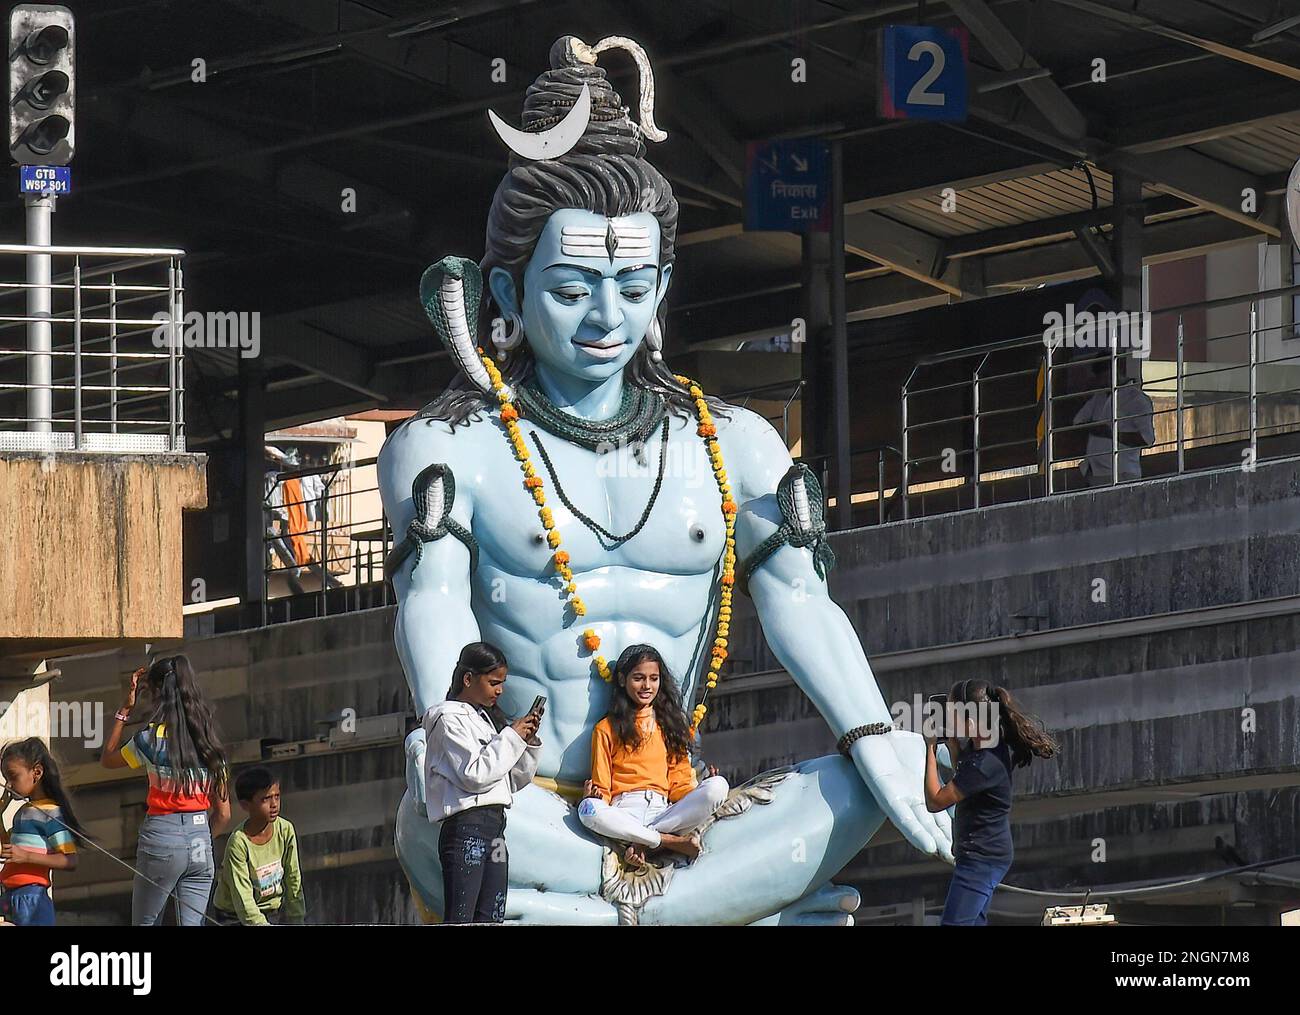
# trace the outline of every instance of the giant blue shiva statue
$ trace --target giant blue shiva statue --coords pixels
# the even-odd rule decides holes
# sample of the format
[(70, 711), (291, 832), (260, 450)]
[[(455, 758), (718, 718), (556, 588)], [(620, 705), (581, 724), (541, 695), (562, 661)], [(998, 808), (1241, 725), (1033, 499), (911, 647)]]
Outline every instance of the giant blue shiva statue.
[[(419, 714), (441, 701), (462, 646), (483, 639), (503, 649), (511, 667), (502, 706), (520, 715), (539, 693), (547, 696), (538, 776), (515, 799), (506, 833), (510, 857), (507, 920), (529, 923), (850, 923), (857, 893), (828, 883), (888, 818), (918, 850), (951, 861), (949, 816), (927, 813), (923, 798), (924, 745), (919, 735), (895, 729), (855, 631), (825, 589), (829, 552), (818, 486), (764, 419), (713, 399), (662, 364), (662, 310), (673, 272), (678, 206), (668, 182), (645, 158), (645, 141), (665, 139), (653, 120), (653, 81), (644, 51), (618, 36), (591, 46), (567, 36), (551, 49), (550, 67), (528, 90), (520, 130), (491, 115), (513, 155), (491, 206), (482, 262), (448, 256), (430, 268), (420, 284), (423, 306), (461, 370), (449, 389), (388, 437), (377, 466), (385, 510), (399, 542), (388, 562), (398, 601), (395, 642)], [(705, 699), (724, 668), (734, 589), (748, 593), (770, 648), (838, 736), (841, 753), (765, 774), (734, 791), (702, 832), (703, 853), (690, 865), (631, 868), (580, 824), (573, 806), (589, 773), (591, 733), (609, 705), (609, 661), (631, 643), (650, 643), (660, 650), (700, 725)], [(397, 818), (398, 855), (423, 913), (435, 920), (442, 907), (437, 826), (424, 813), (424, 733), (407, 738), (407, 791)], [(613, 47), (631, 52), (641, 73), (638, 119), (634, 121), (595, 60)]]

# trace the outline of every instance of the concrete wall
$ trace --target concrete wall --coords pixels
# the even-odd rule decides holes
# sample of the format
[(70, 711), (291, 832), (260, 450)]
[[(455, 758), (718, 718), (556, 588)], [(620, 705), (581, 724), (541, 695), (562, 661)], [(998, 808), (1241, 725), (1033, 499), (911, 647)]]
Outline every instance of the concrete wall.
[(47, 454), (8, 452), (0, 456), (0, 544), (6, 548), (0, 559), (0, 656), (32, 655), (64, 649), (67, 645), (113, 639), (156, 639), (181, 636), (181, 511), (206, 506), (203, 455), (118, 455), (69, 453)]
[[(840, 561), (830, 586), (861, 634), (888, 702), (944, 691), (957, 679), (986, 678), (1008, 687), (1057, 734), (1060, 757), (1017, 772), (1016, 882), (1055, 888), (1223, 869), (1232, 854), (1253, 862), (1300, 852), (1300, 676), (1300, 473), (1292, 462), (1255, 470), (1191, 476), (880, 526), (832, 537)], [(768, 767), (830, 749), (832, 739), (802, 695), (779, 672), (725, 683), (714, 707), (710, 755), (735, 776), (753, 763)], [(944, 871), (918, 862), (915, 853), (881, 842), (850, 868), (870, 900), (883, 904), (909, 894), (942, 898)], [(733, 626), (733, 645), (754, 671), (777, 670), (755, 624), (742, 615)], [(1242, 900), (1224, 888), (1225, 903), (1199, 897), (1200, 917)], [(1235, 906), (1231, 919), (1268, 920), (1272, 911)], [(1105, 865), (1092, 861), (1099, 835), (1110, 846)]]

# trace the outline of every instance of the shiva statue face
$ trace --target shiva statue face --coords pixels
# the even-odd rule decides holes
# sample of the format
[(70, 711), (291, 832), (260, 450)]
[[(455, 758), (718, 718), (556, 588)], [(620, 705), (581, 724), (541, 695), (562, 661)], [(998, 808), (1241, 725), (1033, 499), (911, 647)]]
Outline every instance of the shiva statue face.
[(589, 211), (567, 208), (555, 211), (547, 221), (524, 272), (522, 310), (511, 274), (499, 266), (492, 271), (488, 282), (497, 303), (505, 314), (521, 314), (527, 340), (540, 367), (597, 384), (622, 371), (639, 347), (668, 288), (672, 265), (660, 269), (660, 232), (657, 220), (648, 211), (611, 219)]

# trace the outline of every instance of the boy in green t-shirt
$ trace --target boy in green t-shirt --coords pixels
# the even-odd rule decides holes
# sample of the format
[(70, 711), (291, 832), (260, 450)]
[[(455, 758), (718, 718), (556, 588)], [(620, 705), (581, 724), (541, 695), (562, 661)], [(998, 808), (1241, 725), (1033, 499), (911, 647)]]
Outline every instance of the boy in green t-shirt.
[(274, 775), (265, 768), (259, 767), (239, 774), (234, 785), (236, 798), (249, 817), (231, 834), (227, 844), (214, 900), (214, 919), (225, 925), (265, 926), (273, 924), (305, 922), (305, 906), (295, 830), (292, 824), (280, 816), (280, 786)]

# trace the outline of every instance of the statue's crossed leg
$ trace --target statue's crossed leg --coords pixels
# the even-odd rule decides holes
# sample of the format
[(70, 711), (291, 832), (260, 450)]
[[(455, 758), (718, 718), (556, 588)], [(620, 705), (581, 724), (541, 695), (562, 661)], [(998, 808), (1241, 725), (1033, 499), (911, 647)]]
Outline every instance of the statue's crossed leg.
[[(833, 755), (805, 762), (782, 771), (761, 799), (734, 816), (721, 815), (703, 834), (704, 853), (690, 866), (676, 870), (664, 894), (646, 900), (636, 915), (641, 924), (842, 923), (857, 904), (856, 891), (832, 887), (827, 882), (862, 848), (883, 822), (882, 812), (851, 762)], [(580, 826), (572, 807), (553, 794), (532, 785), (516, 795), (506, 828), (510, 852), (510, 885), (506, 919), (526, 923), (617, 924), (617, 909), (600, 897), (603, 847)], [(397, 828), (399, 856), (416, 893), (427, 908), (441, 912), (441, 874), (437, 859), (438, 827), (416, 811), (409, 791), (400, 808)]]

